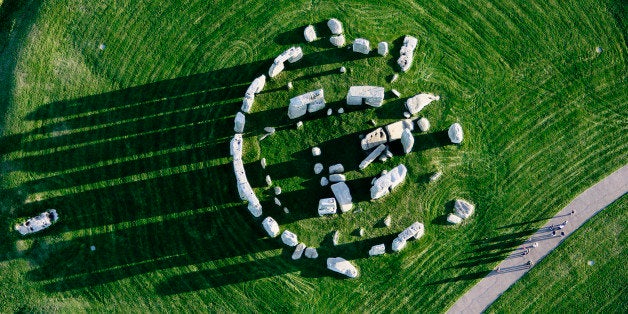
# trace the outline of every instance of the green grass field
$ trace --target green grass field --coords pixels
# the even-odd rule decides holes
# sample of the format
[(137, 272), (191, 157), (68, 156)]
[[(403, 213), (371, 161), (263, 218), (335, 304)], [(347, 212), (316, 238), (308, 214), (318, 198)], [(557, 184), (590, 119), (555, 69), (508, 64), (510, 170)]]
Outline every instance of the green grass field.
[[(25, 1), (5, 0), (0, 10), (0, 108), (4, 114), (0, 144), (2, 180), (0, 267), (0, 311), (110, 311), (133, 312), (192, 311), (240, 312), (245, 311), (335, 312), (356, 311), (442, 311), (579, 192), (628, 162), (627, 58), (625, 12), (622, 1), (499, 1), (477, 4), (446, 0), (417, 2), (392, 1), (383, 6), (377, 1), (278, 1), (270, 6), (261, 1), (172, 1), (168, 3), (118, 0), (100, 3), (85, 0)], [(425, 90), (442, 96), (421, 112), (433, 124), (429, 133), (416, 133), (414, 153), (372, 165), (363, 172), (355, 170), (362, 157), (358, 136), (372, 129), (371, 118), (381, 125), (401, 119), (404, 99), (389, 98), (380, 109), (360, 109), (327, 118), (324, 113), (304, 117), (304, 129), (296, 130), (286, 116), (289, 97), (324, 87), (328, 108), (340, 108), (350, 84), (378, 85), (399, 90), (405, 98)], [(267, 71), (274, 57), (292, 45), (301, 45), (306, 56), (268, 84), (247, 117), (245, 153), (247, 176), (263, 200), (264, 211), (325, 257), (339, 255), (351, 260), (360, 268), (361, 278), (347, 281), (326, 271), (324, 259), (292, 261), (279, 239), (269, 239), (238, 198), (227, 144), (233, 134), (233, 120), (250, 80)], [(315, 210), (318, 199), (331, 193), (318, 185), (309, 148), (316, 145), (323, 149), (322, 163), (343, 162), (358, 212), (319, 219)], [(314, 23), (321, 37), (330, 35), (322, 23), (332, 16), (344, 21), (347, 40), (362, 37), (391, 43), (391, 56), (365, 56), (332, 47), (325, 38), (307, 45), (302, 36), (303, 27)], [(427, 234), (400, 253), (367, 259), (369, 246), (389, 240), (415, 220), (425, 222)], [(371, 177), (400, 163), (408, 165), (409, 177), (393, 194), (377, 202), (368, 202), (368, 187)], [(62, 221), (43, 233), (21, 238), (11, 230), (14, 220), (36, 214), (48, 208), (57, 208)], [(394, 72), (402, 36), (410, 33), (420, 39), (413, 67), (394, 84), (387, 83)], [(475, 217), (457, 228), (443, 224), (453, 199), (463, 197), (477, 204)], [(284, 191), (280, 198), (291, 211), (288, 215), (274, 205), (263, 178), (268, 173)], [(452, 122), (461, 122), (466, 136), (461, 146), (448, 145), (445, 132)], [(479, 246), (477, 240), (500, 236), (504, 241), (490, 247)], [(278, 127), (277, 134), (258, 142), (264, 126)], [(329, 235), (334, 229), (341, 232), (340, 246), (332, 247)], [(379, 221), (389, 213), (394, 217), (391, 228), (379, 228)], [(427, 177), (437, 169), (445, 173), (439, 181), (428, 185)], [(259, 166), (261, 156), (269, 160), (266, 171)], [(364, 238), (354, 235), (358, 226), (366, 229)], [(347, 75), (336, 72), (341, 65), (349, 68)], [(294, 91), (285, 89), (287, 81), (294, 82)]]
[(550, 255), (527, 274), (490, 307), (487, 312), (504, 313), (513, 313), (528, 312), (532, 313), (549, 312), (563, 312), (586, 313), (596, 312), (609, 313), (625, 313), (628, 309), (628, 294), (625, 284), (628, 280), (628, 271), (624, 258), (628, 254), (626, 230), (628, 214), (628, 199), (624, 196), (595, 217), (569, 238)]

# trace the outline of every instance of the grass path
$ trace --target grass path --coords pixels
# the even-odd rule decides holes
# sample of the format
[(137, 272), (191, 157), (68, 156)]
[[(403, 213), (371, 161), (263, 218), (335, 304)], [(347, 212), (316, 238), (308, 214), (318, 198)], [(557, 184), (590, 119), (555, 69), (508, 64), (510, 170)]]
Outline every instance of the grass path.
[[(530, 269), (525, 263), (530, 260), (535, 266), (576, 230), (599, 212), (628, 192), (628, 165), (625, 165), (576, 197), (573, 201), (559, 212), (522, 245), (528, 247), (538, 242), (538, 247), (530, 249), (528, 255), (522, 256), (524, 251), (523, 247), (516, 250), (502, 262), (498, 266), (500, 270), (493, 271), (467, 292), (449, 309), (447, 313), (478, 313), (482, 312), (510, 287), (527, 273)], [(551, 226), (559, 224), (567, 220), (568, 224), (558, 232), (564, 232), (564, 237), (558, 234), (554, 237), (550, 231)], [(498, 242), (492, 239), (486, 239), (485, 244)]]

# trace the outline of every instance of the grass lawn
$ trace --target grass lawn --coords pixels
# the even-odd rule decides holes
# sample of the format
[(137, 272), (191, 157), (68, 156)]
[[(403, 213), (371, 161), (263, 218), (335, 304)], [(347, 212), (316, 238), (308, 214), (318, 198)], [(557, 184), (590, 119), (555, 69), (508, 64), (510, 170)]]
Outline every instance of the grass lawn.
[[(237, 312), (248, 311), (443, 311), (547, 219), (587, 187), (628, 162), (627, 57), (625, 15), (621, 1), (498, 1), (477, 4), (446, 0), (415, 2), (342, 1), (278, 1), (271, 6), (262, 1), (93, 2), (84, 0), (28, 1), (2, 12), (10, 23), (0, 23), (0, 109), (2, 113), (0, 147), (0, 222), (0, 311), (119, 311), (126, 312), (197, 311)], [(247, 118), (244, 162), (248, 177), (263, 202), (265, 215), (270, 215), (307, 245), (319, 247), (320, 259), (294, 261), (278, 239), (269, 239), (237, 196), (228, 146), (233, 130), (233, 120), (250, 80), (267, 71), (274, 57), (292, 45), (301, 45), (306, 56), (267, 84)], [(359, 136), (373, 129), (370, 119), (382, 125), (401, 119), (405, 98), (422, 91), (442, 96), (420, 113), (432, 122), (429, 133), (416, 133), (413, 153), (375, 163), (361, 173), (356, 167), (365, 154), (359, 149)], [(288, 98), (323, 87), (329, 108), (342, 108), (349, 85), (379, 85), (402, 92), (403, 99), (388, 95), (383, 107), (354, 109), (328, 117), (322, 112), (305, 117), (302, 130), (286, 117)], [(317, 160), (327, 165), (342, 162), (358, 211), (319, 219), (316, 213), (317, 200), (330, 194), (311, 169)], [(359, 37), (391, 43), (390, 56), (364, 56), (330, 46), (325, 21), (332, 16), (343, 21), (348, 42)], [(390, 240), (414, 221), (424, 222), (428, 234), (399, 253), (368, 259), (369, 246)], [(392, 195), (370, 203), (368, 189), (371, 177), (400, 163), (408, 167), (408, 179)], [(11, 230), (14, 220), (56, 207), (62, 220), (46, 232), (22, 238)], [(408, 33), (420, 39), (412, 68), (391, 85), (402, 37)], [(465, 198), (476, 204), (476, 216), (458, 227), (443, 224), (454, 198)], [(324, 257), (341, 255), (357, 264), (362, 274), (357, 280), (344, 280), (326, 270)], [(462, 145), (449, 145), (445, 130), (454, 122), (461, 123), (466, 135)], [(276, 206), (263, 178), (268, 174), (284, 191), (279, 197), (290, 213)], [(301, 32), (312, 23), (322, 39), (307, 45)], [(494, 248), (476, 247), (477, 240), (500, 236), (508, 239)], [(277, 127), (277, 133), (259, 142), (264, 126)], [(380, 220), (390, 213), (394, 219), (390, 228), (380, 228)], [(311, 157), (310, 148), (318, 145), (324, 153), (318, 160)], [(444, 172), (442, 179), (430, 184), (427, 179), (436, 170)], [(331, 245), (330, 233), (340, 231), (340, 246)], [(363, 238), (354, 233), (358, 226), (367, 230)], [(258, 159), (266, 158), (269, 166), (263, 171)], [(339, 66), (347, 66), (348, 74), (337, 73)], [(506, 232), (498, 227), (517, 224)], [(284, 87), (292, 80), (293, 91)]]
[(542, 312), (567, 312), (588, 313), (592, 312), (615, 313), (625, 313), (628, 309), (628, 292), (625, 284), (628, 280), (628, 271), (625, 261), (628, 254), (626, 228), (628, 224), (628, 200), (625, 196), (594, 217), (526, 275), (499, 298), (487, 311), (492, 313), (519, 312), (537, 313)]

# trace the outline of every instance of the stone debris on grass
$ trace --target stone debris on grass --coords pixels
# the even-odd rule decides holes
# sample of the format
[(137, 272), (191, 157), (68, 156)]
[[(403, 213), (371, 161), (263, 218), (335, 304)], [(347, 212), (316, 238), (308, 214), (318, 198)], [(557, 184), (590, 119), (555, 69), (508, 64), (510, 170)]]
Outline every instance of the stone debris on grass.
[(295, 250), (292, 255), (291, 257), (293, 260), (297, 260), (301, 258), (303, 254), (305, 249), (306, 249), (306, 245), (303, 243), (299, 243), (295, 248)]
[(464, 137), (462, 128), (460, 124), (459, 123), (455, 123), (450, 126), (450, 127), (448, 131), (448, 135), (450, 139), (451, 142), (455, 144), (459, 144), (463, 141), (463, 137)]
[(243, 113), (242, 112), (238, 112), (235, 117), (234, 122), (234, 131), (237, 133), (242, 133), (244, 129), (245, 123), (245, 117)]
[(368, 105), (372, 107), (380, 107), (383, 103), (385, 91), (383, 87), (377, 86), (351, 86), (347, 94), (346, 101), (347, 105), (360, 105), (364, 104)]
[(385, 244), (380, 244), (372, 246), (368, 253), (370, 257), (371, 256), (374, 256), (381, 255), (385, 254)]
[(410, 153), (413, 147), (414, 143), (414, 138), (410, 130), (410, 129), (405, 128), (402, 134), (401, 141), (403, 148), (404, 153), (406, 154)]
[(383, 144), (381, 144), (376, 148), (360, 163), (358, 168), (361, 170), (365, 169), (367, 167), (386, 150), (386, 146)]
[(413, 62), (414, 51), (419, 41), (413, 36), (406, 35), (403, 40), (403, 44), (400, 50), (400, 56), (397, 62), (403, 72), (407, 72), (411, 66)]
[(422, 237), (425, 233), (425, 229), (423, 223), (415, 222), (407, 228), (402, 231), (393, 241), (391, 246), (393, 251), (397, 252), (403, 249), (407, 245), (407, 241), (413, 238), (418, 239)]
[(387, 148), (384, 152), (383, 155), (387, 157), (387, 158), (391, 158), (393, 157), (393, 153)]
[(280, 232), (280, 228), (278, 224), (272, 217), (268, 216), (262, 221), (262, 225), (264, 229), (270, 237), (274, 238), (278, 236)]
[(14, 228), (17, 231), (22, 235), (25, 235), (37, 232), (45, 229), (49, 227), (57, 221), (58, 221), (59, 215), (55, 209), (49, 209), (44, 212), (38, 215), (27, 220), (20, 224), (16, 224)]
[(279, 195), (283, 192), (282, 191), (281, 187), (277, 186), (275, 187), (274, 188), (274, 193), (275, 195)]
[(433, 182), (439, 179), (442, 175), (443, 174), (442, 171), (438, 171), (436, 172), (430, 176), (429, 181), (432, 182)]
[(282, 205), (281, 201), (276, 197), (274, 197), (274, 202), (277, 206), (281, 207)]
[[(401, 96), (401, 93), (395, 89), (392, 89), (391, 92), (398, 98), (402, 97)], [(408, 116), (407, 118), (409, 118)]]
[(339, 35), (343, 33), (343, 24), (339, 20), (335, 18), (332, 18), (328, 20), (327, 25), (329, 28), (332, 34), (337, 35)]
[(311, 42), (315, 41), (317, 39), (317, 35), (315, 29), (313, 25), (308, 25), (304, 30), (304, 37), (305, 39), (308, 43)]
[(260, 162), (262, 169), (265, 169), (267, 165), (267, 163), (266, 158), (261, 158)]
[(318, 147), (313, 147), (312, 150), (312, 154), (315, 158), (316, 157), (321, 155), (321, 149)]
[(319, 216), (336, 214), (337, 210), (337, 203), (335, 198), (324, 198), (319, 200), (318, 211)]
[(403, 116), (406, 118), (411, 118), (411, 114), (409, 112), (405, 111), (404, 110)]
[(269, 77), (273, 78), (283, 71), (285, 67), (284, 63), (287, 61), (290, 63), (298, 62), (303, 56), (303, 50), (299, 47), (291, 47), (285, 51), (275, 58), (273, 63), (269, 69)]
[(336, 182), (342, 182), (346, 181), (346, 178), (344, 174), (339, 174), (335, 173), (337, 174), (331, 174), (329, 177), (329, 182), (335, 183)]
[(323, 187), (328, 185), (329, 183), (329, 181), (327, 177), (321, 177), (320, 181), (320, 185), (323, 186)]
[(91, 251), (95, 251), (96, 250), (96, 246), (92, 245), (91, 244), (90, 249)]
[(331, 187), (333, 194), (336, 199), (340, 209), (343, 213), (348, 211), (353, 208), (352, 197), (349, 188), (345, 182), (337, 182), (339, 183), (332, 184)]
[(316, 248), (308, 247), (307, 247), (304, 252), (304, 254), (306, 258), (315, 259), (318, 257), (318, 253)]
[(267, 133), (262, 135), (259, 137), (259, 140), (260, 142), (269, 136), (270, 134)]
[(353, 43), (353, 44), (352, 48), (354, 52), (356, 52), (368, 55), (370, 52), (370, 43), (367, 39), (361, 38), (357, 38)]
[(292, 247), (296, 246), (299, 242), (298, 241), (297, 235), (288, 230), (284, 230), (284, 231), (281, 235), (281, 239), (284, 244), (288, 246)]
[(272, 186), (272, 180), (270, 176), (271, 175), (266, 175), (265, 177), (265, 181), (267, 185), (268, 186)]
[(344, 275), (348, 277), (353, 278), (358, 277), (359, 273), (356, 267), (348, 261), (341, 257), (332, 257), (327, 259), (327, 268), (333, 271)]
[(283, 210), (285, 214), (289, 214), (290, 212), (288, 208), (287, 207), (283, 207)]
[(328, 109), (326, 114), (328, 115), (326, 116), (331, 116), (333, 114), (333, 110), (330, 108)]
[(430, 128), (430, 123), (428, 119), (424, 117), (418, 119), (417, 124), (418, 127), (421, 132), (427, 132)]
[[(346, 45), (346, 40), (345, 36), (341, 34), (342, 35), (335, 35), (330, 37), (329, 40), (332, 45), (336, 47), (340, 48)], [(342, 73), (344, 73), (343, 71)]]
[(303, 127), (303, 123), (302, 121), (298, 121), (296, 124), (296, 128), (299, 129), (301, 129)]
[(440, 96), (435, 95), (430, 93), (420, 93), (408, 99), (407, 100), (405, 105), (409, 112), (413, 115), (420, 111), (428, 105), (433, 101), (440, 100)]
[(329, 173), (332, 174), (336, 174), (343, 173), (344, 171), (344, 167), (343, 165), (339, 163), (340, 164), (335, 164), (329, 167)]
[(392, 169), (388, 172), (375, 180), (370, 190), (371, 194), (371, 199), (378, 199), (390, 193), (393, 189), (404, 181), (407, 173), (407, 168), (402, 163), (396, 167)]
[(456, 215), (452, 213), (449, 213), (447, 217), (447, 222), (451, 223), (452, 224), (460, 224), (463, 220), (463, 219)]
[(412, 119), (404, 119), (376, 129), (367, 134), (361, 141), (361, 146), (363, 150), (368, 150), (379, 145), (401, 139), (404, 129), (409, 129), (411, 132), (414, 128)]
[(323, 166), (321, 163), (316, 163), (314, 166), (314, 172), (315, 174), (319, 174), (323, 171), (324, 167)]
[(378, 54), (382, 56), (386, 56), (388, 53), (389, 48), (388, 47), (388, 43), (386, 42), (382, 42), (378, 43)]
[(288, 110), (288, 118), (293, 119), (303, 116), (307, 113), (312, 113), (322, 109), (325, 107), (324, 92), (322, 88), (317, 90), (313, 91), (294, 97), (290, 99)]

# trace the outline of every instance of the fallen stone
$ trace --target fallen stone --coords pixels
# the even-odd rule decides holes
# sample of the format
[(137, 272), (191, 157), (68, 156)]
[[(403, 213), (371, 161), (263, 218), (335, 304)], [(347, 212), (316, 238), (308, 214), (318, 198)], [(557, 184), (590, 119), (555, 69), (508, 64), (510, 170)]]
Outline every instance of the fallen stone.
[(382, 56), (386, 56), (388, 53), (388, 43), (386, 42), (380, 42), (378, 45), (378, 54)]
[(448, 135), (452, 143), (456, 144), (460, 144), (463, 140), (463, 131), (461, 126), (459, 123), (455, 123), (450, 126), (450, 127), (448, 131)]
[(372, 186), (370, 190), (372, 199), (377, 199), (382, 197), (390, 193), (393, 189), (404, 181), (407, 173), (407, 168), (402, 163), (396, 167), (392, 169), (387, 173), (383, 175), (376, 179)]
[(344, 174), (331, 174), (329, 177), (329, 181), (333, 183), (336, 182), (342, 182), (346, 181), (346, 178)]
[(395, 238), (392, 242), (392, 243), (391, 247), (394, 252), (398, 252), (405, 248), (407, 244), (407, 241), (404, 240), (399, 238)]
[(297, 245), (298, 244), (298, 240), (297, 235), (288, 230), (284, 230), (284, 231), (281, 235), (281, 239), (284, 244), (288, 246), (293, 247)]
[(341, 164), (336, 164), (329, 167), (329, 172), (330, 174), (334, 174), (343, 173), (344, 171), (344, 166)]
[(464, 220), (451, 212), (447, 217), (447, 222), (451, 223), (452, 224), (459, 224)]
[(283, 210), (285, 214), (289, 214), (289, 209), (286, 207), (284, 207)]
[(343, 213), (348, 211), (353, 208), (352, 197), (349, 188), (345, 182), (341, 182), (330, 185), (334, 195), (340, 208)]
[(264, 158), (263, 157), (260, 161), (260, 162), (262, 169), (265, 169), (267, 165), (266, 159)]
[(410, 98), (406, 101), (406, 107), (411, 114), (415, 114), (420, 111), (429, 104), (433, 101), (440, 100), (440, 96), (437, 96), (433, 94), (427, 93), (422, 93), (414, 96)]
[(267, 133), (265, 134), (264, 134), (259, 137), (259, 141), (261, 141), (268, 137), (270, 135)]
[(418, 239), (422, 237), (424, 235), (425, 231), (423, 223), (415, 222), (414, 223), (400, 233), (397, 238), (398, 238), (404, 241), (410, 240), (412, 238)]
[(265, 177), (265, 181), (267, 185), (268, 186), (272, 186), (272, 180), (270, 176), (271, 175), (266, 175)]
[(344, 275), (351, 278), (356, 278), (359, 274), (357, 268), (348, 261), (340, 257), (327, 258), (327, 268), (333, 271)]
[(465, 200), (461, 199), (456, 199), (454, 205), (454, 210), (455, 214), (461, 218), (466, 219), (470, 217), (474, 212), (474, 210), (475, 206), (469, 202)]
[(441, 171), (437, 171), (439, 172), (436, 172), (430, 176), (429, 181), (432, 182), (436, 181), (437, 180), (441, 177), (443, 173)]
[(347, 105), (360, 105), (365, 104), (374, 107), (380, 107), (383, 103), (385, 91), (383, 87), (375, 86), (351, 86), (348, 92), (346, 99)]
[(333, 19), (328, 20), (327, 25), (329, 28), (332, 34), (337, 35), (339, 35), (343, 33), (343, 26), (341, 22), (337, 19), (335, 18), (331, 18)]
[(404, 129), (401, 139), (401, 141), (403, 148), (404, 153), (406, 154), (410, 153), (413, 147), (414, 143), (414, 138), (410, 130), (408, 129)]
[(340, 108), (337, 110), (338, 114), (343, 114), (345, 112), (344, 108)]
[(317, 37), (314, 26), (312, 25), (308, 25), (304, 30), (304, 37), (307, 42), (312, 42), (317, 39)]
[(272, 217), (268, 216), (262, 221), (262, 225), (264, 229), (270, 237), (274, 238), (278, 236), (280, 232), (280, 229), (278, 224)]
[(268, 133), (273, 134), (277, 131), (276, 130), (274, 127), (264, 127), (264, 131)]
[(312, 259), (316, 259), (318, 257), (318, 253), (316, 248), (308, 247), (307, 246), (304, 253), (305, 257)]
[(381, 255), (385, 254), (385, 244), (378, 244), (380, 245), (376, 245), (372, 246), (368, 253), (369, 253), (369, 256), (374, 256)]
[(314, 173), (316, 174), (320, 174), (324, 168), (322, 164), (320, 163), (316, 163), (314, 166)]
[(384, 129), (384, 128), (380, 127), (369, 133), (362, 139), (360, 143), (363, 150), (368, 150), (377, 146), (382, 145), (388, 142), (388, 138)]
[(282, 205), (281, 201), (276, 197), (274, 198), (274, 202), (277, 206), (281, 207)]
[(283, 192), (282, 191), (281, 187), (277, 186), (275, 187), (274, 188), (274, 193), (275, 195), (279, 195)]
[(321, 155), (321, 149), (318, 147), (313, 147), (312, 150), (312, 154), (315, 158), (316, 157)]
[(395, 89), (392, 89), (391, 92), (398, 98), (402, 97), (401, 96), (400, 92)]
[(323, 186), (327, 186), (329, 183), (329, 179), (328, 181), (327, 177), (321, 177), (320, 181), (320, 185)]
[(340, 237), (339, 231), (335, 230), (337, 231), (334, 231), (332, 238), (332, 242), (334, 246), (337, 246), (339, 243), (339, 235)]
[(411, 119), (405, 119), (386, 125), (384, 128), (386, 132), (388, 143), (396, 140), (400, 140), (403, 133), (404, 129), (409, 129), (411, 132), (414, 128), (414, 125)]
[(49, 227), (57, 221), (59, 217), (55, 209), (50, 209), (44, 212), (43, 212), (36, 216), (32, 217), (25, 221), (20, 224), (16, 224), (13, 228), (17, 231), (22, 235), (25, 235), (41, 231)]
[(430, 128), (430, 123), (428, 119), (424, 117), (422, 117), (417, 121), (417, 125), (420, 131), (425, 132), (427, 132)]
[(303, 123), (302, 121), (298, 121), (296, 124), (296, 128), (299, 129), (303, 127)]
[[(329, 37), (329, 40), (332, 45), (339, 48), (345, 46), (346, 42), (346, 39), (344, 35), (337, 35)], [(343, 71), (342, 73), (344, 73)]]
[(327, 111), (327, 116), (331, 116), (333, 113), (333, 111), (330, 107)]
[(359, 165), (359, 169), (362, 170), (366, 168), (368, 166), (378, 157), (382, 154), (386, 148), (385, 144), (380, 144), (377, 148), (370, 153)]
[(391, 78), (390, 83), (393, 83), (398, 80), (399, 76), (396, 72)]
[(304, 243), (299, 243), (296, 247), (291, 257), (293, 260), (297, 260), (301, 258), (303, 254), (306, 247)]
[(318, 211), (319, 216), (336, 214), (337, 210), (337, 206), (336, 199), (334, 198), (325, 198), (319, 200)]
[(243, 113), (242, 112), (238, 112), (235, 117), (234, 124), (234, 131), (238, 133), (242, 133), (244, 129), (245, 123), (245, 117)]
[(414, 51), (419, 41), (415, 37), (409, 36), (405, 36), (404, 39), (403, 44), (400, 50), (400, 56), (397, 62), (403, 72), (407, 72), (411, 66), (413, 61), (413, 57)]
[(367, 40), (363, 38), (357, 38), (353, 43), (353, 44), (352, 48), (354, 52), (356, 52), (369, 55), (370, 51), (370, 42)]
[(390, 215), (386, 216), (383, 222), (386, 227), (390, 227), (391, 225), (392, 219)]

